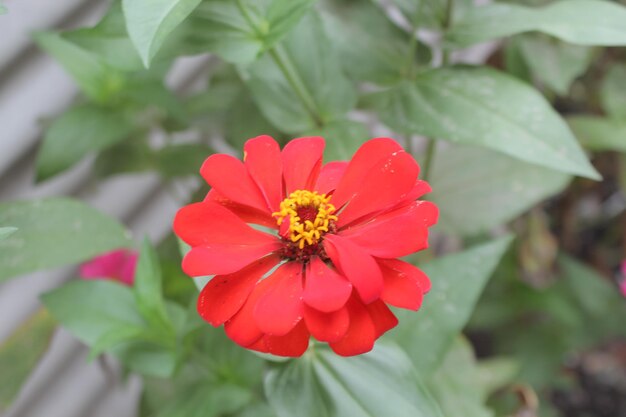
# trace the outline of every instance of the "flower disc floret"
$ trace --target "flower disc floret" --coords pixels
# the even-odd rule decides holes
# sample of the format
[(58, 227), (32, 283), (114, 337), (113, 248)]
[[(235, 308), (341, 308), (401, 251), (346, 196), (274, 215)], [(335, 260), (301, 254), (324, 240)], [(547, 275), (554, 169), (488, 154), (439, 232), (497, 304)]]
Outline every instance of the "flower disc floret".
[(289, 222), (288, 237), (291, 242), (298, 244), (299, 249), (304, 249), (305, 245), (315, 245), (319, 243), (323, 235), (328, 232), (333, 223), (338, 220), (337, 216), (333, 214), (337, 209), (329, 202), (331, 197), (324, 194), (320, 194), (306, 190), (296, 190), (280, 203), (280, 210), (271, 215), (277, 219), (277, 223), (280, 227), (287, 218)]

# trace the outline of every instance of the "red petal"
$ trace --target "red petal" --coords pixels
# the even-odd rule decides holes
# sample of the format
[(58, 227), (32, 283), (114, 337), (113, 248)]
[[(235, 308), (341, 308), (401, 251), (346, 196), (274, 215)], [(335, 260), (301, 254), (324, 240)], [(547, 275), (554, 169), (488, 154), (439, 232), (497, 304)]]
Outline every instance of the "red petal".
[(269, 288), (264, 296), (260, 298), (253, 312), (254, 319), (261, 331), (269, 335), (283, 336), (292, 330), (302, 317), (302, 264), (295, 262), (289, 262), (282, 265), (271, 275), (265, 279), (268, 283)]
[(369, 303), (379, 298), (383, 288), (383, 279), (379, 268), (375, 260), (361, 248), (348, 240), (337, 235), (327, 234), (324, 240), (324, 248), (334, 264), (353, 285), (364, 302)]
[(394, 327), (398, 324), (398, 320), (392, 312), (386, 305), (383, 301), (377, 300), (370, 304), (366, 305), (366, 307), (374, 324), (376, 331), (376, 339), (382, 335), (386, 332)]
[(292, 140), (285, 146), (282, 152), (283, 172), (287, 195), (296, 190), (306, 189), (310, 191), (317, 180), (321, 167), (325, 142), (323, 138), (319, 137), (305, 137)]
[(205, 286), (200, 293), (197, 304), (197, 310), (201, 317), (212, 325), (216, 327), (228, 320), (241, 308), (254, 288), (255, 285), (261, 278), (267, 272), (280, 262), (280, 257), (272, 255), (255, 262), (243, 269), (233, 274), (216, 276), (210, 281)]
[(356, 297), (352, 297), (347, 304), (350, 322), (348, 330), (344, 337), (337, 342), (329, 343), (332, 350), (336, 353), (342, 356), (352, 356), (368, 352), (373, 348), (376, 337), (376, 328), (366, 307)]
[(248, 347), (259, 340), (263, 336), (263, 332), (259, 329), (253, 316), (253, 312), (259, 299), (266, 294), (271, 287), (271, 283), (266, 279), (260, 281), (255, 287), (242, 307), (232, 318), (225, 323), (225, 329), (227, 336), (241, 346)]
[(303, 321), (300, 321), (296, 327), (287, 334), (283, 336), (266, 336), (262, 339), (268, 352), (278, 356), (295, 357), (301, 356), (306, 350), (308, 348), (310, 335)]
[(242, 220), (247, 223), (258, 224), (266, 226), (274, 229), (277, 227), (277, 223), (276, 219), (272, 217), (270, 213), (266, 211), (262, 211), (251, 207), (235, 203), (218, 193), (215, 189), (211, 189), (204, 200), (206, 202), (214, 202), (227, 208)]
[(238, 271), (256, 260), (261, 258), (280, 248), (281, 244), (277, 238), (274, 243), (250, 246), (242, 245), (225, 245), (221, 244), (206, 246), (200, 246), (193, 248), (187, 253), (183, 259), (182, 266), (183, 271), (188, 275), (193, 277), (198, 276), (225, 274), (229, 274)]
[(215, 244), (260, 245), (271, 243), (277, 240), (275, 236), (254, 229), (246, 224), (235, 214), (226, 208), (214, 202), (199, 202), (182, 207), (176, 214), (173, 226), (175, 233), (184, 241), (192, 246), (203, 246)]
[(419, 171), (419, 167), (411, 155), (403, 151), (397, 151), (386, 158), (380, 159), (377, 163), (370, 167), (370, 172), (362, 178), (362, 182), (354, 186), (352, 195), (344, 209), (340, 212), (337, 224), (341, 227), (368, 214), (391, 208), (397, 204), (400, 200), (404, 199), (413, 188)]
[(343, 229), (339, 234), (344, 237), (348, 238), (354, 243), (360, 246), (373, 256), (384, 258), (393, 258), (405, 256), (428, 247), (428, 227), (434, 223), (437, 217), (438, 211), (435, 205), (426, 201), (417, 201), (405, 206), (375, 217), (367, 222)]
[(430, 281), (424, 273), (416, 267), (408, 263), (395, 259), (386, 260), (378, 259), (378, 263), (383, 274), (384, 282), (384, 289), (381, 296), (383, 301), (397, 307), (414, 310), (418, 310), (422, 303), (423, 295), (430, 290)]
[(223, 154), (215, 154), (207, 158), (200, 169), (200, 173), (208, 184), (222, 195), (235, 203), (252, 207), (262, 211), (272, 213), (263, 195), (254, 181), (249, 174), (244, 164), (239, 160), (229, 155)]
[(392, 139), (386, 138), (375, 138), (364, 143), (356, 152), (350, 161), (344, 174), (333, 196), (333, 203), (338, 208), (344, 205), (363, 185), (363, 181), (377, 162), (402, 149), (400, 145)]
[(312, 257), (307, 267), (305, 278), (305, 286), (303, 294), (303, 300), (310, 306), (322, 312), (330, 312), (335, 311), (344, 306), (352, 291), (352, 284), (334, 270), (328, 266), (318, 257)]
[(323, 194), (327, 194), (336, 189), (339, 182), (343, 176), (348, 166), (348, 162), (340, 161), (328, 163), (322, 166), (317, 182), (314, 189), (316, 191)]
[(322, 342), (336, 342), (345, 336), (349, 326), (349, 315), (348, 311), (345, 307), (331, 313), (325, 313), (304, 305), (304, 320), (308, 329), (313, 337)]
[(266, 199), (268, 205), (272, 211), (278, 211), (280, 203), (284, 198), (283, 192), (282, 171), (281, 151), (279, 146), (275, 140), (269, 136), (265, 135), (248, 140), (244, 146), (244, 161), (246, 168)]

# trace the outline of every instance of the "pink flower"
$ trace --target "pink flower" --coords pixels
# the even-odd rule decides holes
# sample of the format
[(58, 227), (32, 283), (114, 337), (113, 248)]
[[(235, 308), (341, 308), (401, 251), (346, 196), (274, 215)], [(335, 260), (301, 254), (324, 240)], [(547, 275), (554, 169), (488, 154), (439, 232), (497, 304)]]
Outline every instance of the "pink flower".
[(82, 264), (79, 271), (79, 275), (84, 279), (108, 279), (121, 282), (132, 287), (134, 281), (135, 271), (138, 258), (138, 253), (134, 251), (126, 249), (118, 249), (98, 256)]

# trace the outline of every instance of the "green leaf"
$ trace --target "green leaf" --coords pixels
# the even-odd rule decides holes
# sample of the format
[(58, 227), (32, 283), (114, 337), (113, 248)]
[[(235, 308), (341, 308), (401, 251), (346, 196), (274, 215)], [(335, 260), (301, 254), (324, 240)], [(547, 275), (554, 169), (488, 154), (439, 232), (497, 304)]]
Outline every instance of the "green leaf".
[(425, 297), (423, 305), (418, 312), (395, 310), (400, 324), (388, 336), (399, 344), (409, 355), (416, 369), (422, 377), (426, 377), (436, 370), (458, 333), (465, 325), (483, 288), (512, 240), (512, 236), (506, 236), (485, 244), (473, 247), (460, 253), (446, 256), (424, 265), (422, 269), (431, 279), (432, 289)]
[(568, 44), (548, 37), (534, 36), (524, 36), (518, 41), (525, 61), (532, 71), (535, 78), (560, 95), (566, 95), (573, 81), (578, 77), (586, 72), (593, 59), (592, 48)]
[(589, 162), (567, 125), (540, 93), (526, 84), (510, 76), (492, 69), (481, 67), (458, 67), (438, 69), (424, 73), (413, 83), (406, 82), (390, 90), (372, 95), (368, 99), (378, 111), (382, 121), (400, 133), (425, 135), (429, 137), (490, 148), (524, 161), (553, 169), (594, 179), (602, 178)]
[(287, 35), (316, 1), (310, 0), (204, 0), (192, 15), (189, 24), (186, 43), (195, 51), (206, 51), (218, 54), (225, 60), (232, 63), (244, 65), (252, 62), (258, 58), (261, 53), (271, 48), (286, 35)]
[(239, 386), (225, 383), (220, 385), (214, 385), (205, 383), (191, 387), (186, 391), (182, 392), (170, 404), (166, 405), (164, 409), (156, 414), (156, 417), (214, 417), (226, 415), (231, 415), (245, 406), (252, 399), (252, 392)]
[(7, 9), (6, 6), (0, 4), (0, 14), (5, 14), (7, 13)]
[(452, 27), (446, 34), (446, 40), (456, 47), (461, 47), (485, 41), (530, 31), (539, 31), (556, 37), (564, 41), (579, 45), (618, 46), (626, 45), (626, 27), (623, 23), (626, 19), (626, 8), (610, 1), (598, 0), (562, 0), (537, 9), (514, 4), (494, 3), (480, 7), (471, 8), (453, 23)]
[(37, 159), (37, 180), (39, 181), (47, 179), (69, 168), (90, 153), (102, 150), (126, 138), (132, 132), (132, 126), (122, 114), (106, 108), (91, 104), (85, 104), (73, 108), (67, 111), (58, 118), (54, 122), (46, 132)]
[(130, 72), (144, 69), (141, 59), (128, 35), (126, 28), (121, 5), (119, 1), (114, 1), (111, 5), (106, 14), (96, 26), (88, 28), (83, 28), (63, 33), (63, 38), (83, 49), (97, 56), (107, 65), (118, 70)]
[[(319, 122), (326, 123), (341, 118), (347, 112), (353, 108), (356, 102), (356, 93), (354, 87), (342, 72), (338, 59), (333, 49), (333, 45), (326, 35), (321, 20), (317, 14), (309, 14), (300, 23), (289, 37), (284, 41), (274, 57), (267, 55), (249, 67), (243, 75), (261, 112), (278, 129), (287, 133), (298, 133), (318, 128)], [(286, 69), (311, 99), (312, 103), (321, 120), (316, 120), (293, 89), (278, 64), (279, 60), (286, 64)]]
[(42, 300), (53, 316), (68, 330), (78, 338), (90, 346), (95, 345), (104, 335), (113, 333), (117, 330), (132, 327), (143, 327), (145, 323), (136, 307), (133, 292), (129, 287), (112, 281), (100, 280), (93, 280), (89, 281), (74, 281), (43, 295)]
[(100, 153), (95, 161), (94, 170), (96, 176), (102, 179), (110, 176), (129, 173), (136, 173), (148, 171), (154, 169), (156, 165), (153, 151), (147, 143), (145, 137), (137, 136), (118, 144)]
[(172, 178), (193, 175), (197, 175), (204, 160), (213, 153), (213, 149), (208, 146), (200, 144), (180, 144), (178, 145), (172, 145), (164, 147), (155, 152), (156, 162), (159, 174), (166, 178)]
[[(446, 18), (446, 6), (447, 0), (393, 0), (393, 3), (397, 5), (410, 23), (415, 27), (424, 27), (434, 29), (438, 29), (442, 27)], [(452, 9), (457, 9), (457, 6), (462, 2), (457, 0), (452, 0), (454, 4)]]
[(619, 63), (621, 64), (616, 64), (611, 67), (603, 80), (600, 91), (600, 96), (604, 110), (612, 117), (622, 119), (626, 119), (626, 64)]
[(438, 228), (450, 233), (466, 236), (476, 235), (490, 230), (494, 227), (510, 221), (544, 199), (562, 191), (572, 179), (569, 175), (529, 164), (482, 148), (462, 146), (456, 146), (438, 150), (432, 165), (431, 184), (433, 191), (428, 198), (436, 203), (440, 212)]
[(173, 332), (172, 324), (167, 313), (162, 290), (162, 277), (157, 254), (147, 238), (143, 242), (136, 269), (133, 287), (136, 303), (139, 310), (146, 321), (155, 327)]
[(333, 7), (323, 15), (324, 22), (330, 37), (336, 44), (343, 67), (347, 74), (358, 81), (369, 81), (383, 85), (388, 85), (397, 82), (409, 73), (409, 66), (415, 65), (417, 60), (426, 65), (430, 61), (429, 50), (422, 43), (418, 43), (413, 51), (410, 44), (410, 35), (393, 24), (379, 7), (370, 2), (340, 1), (331, 3)]
[(14, 227), (0, 227), (0, 240), (6, 239), (7, 238), (18, 230), (18, 228)]
[(356, 151), (364, 142), (370, 138), (368, 128), (361, 123), (348, 120), (338, 120), (328, 124), (321, 128), (310, 131), (304, 134), (306, 136), (322, 136), (326, 141), (326, 146), (324, 154), (324, 162), (349, 160)]
[(575, 135), (584, 147), (592, 151), (611, 151), (626, 152), (626, 120), (615, 120), (598, 116), (571, 116), (566, 119)]
[(265, 385), (266, 396), (278, 417), (341, 417), (346, 416), (355, 417), (388, 416), (401, 417), (440, 416), (438, 408), (424, 391), (409, 360), (404, 352), (396, 346), (378, 343), (372, 352), (360, 356), (347, 358), (340, 357), (325, 347), (316, 348), (300, 359), (273, 367), (266, 376)]
[[(43, 295), (42, 300), (51, 313), (63, 326), (79, 339), (96, 350), (109, 349), (130, 369), (145, 375), (165, 377), (170, 376), (175, 370), (178, 358), (168, 334), (153, 332), (148, 328), (138, 309), (132, 289), (116, 282), (101, 280), (90, 281), (74, 281)], [(170, 316), (177, 318), (181, 315), (170, 309)], [(138, 328), (145, 328), (145, 333), (140, 332)], [(175, 325), (181, 326), (178, 318)]]
[(0, 346), (0, 382), (0, 411), (5, 410), (9, 407), (22, 386), (47, 350), (55, 328), (56, 324), (45, 309), (41, 309), (25, 322), (5, 341)]
[(623, 316), (626, 311), (626, 307), (618, 291), (603, 277), (595, 271), (572, 257), (562, 254), (558, 260), (562, 278), (559, 283), (574, 301), (576, 309), (585, 314), (589, 319), (589, 323), (595, 323), (596, 329), (589, 331), (590, 335), (612, 323), (616, 328), (622, 330), (620, 334), (626, 334), (626, 329), (623, 329)]
[(149, 67), (151, 60), (162, 45), (167, 36), (199, 5), (202, 0), (123, 0), (122, 4), (128, 32), (145, 66)]
[(121, 224), (79, 201), (65, 198), (55, 198), (28, 202), (12, 202), (0, 204), (0, 224), (10, 224), (19, 229), (19, 233), (14, 234), (0, 241), (0, 281), (19, 275), (44, 269), (51, 268), (83, 261), (107, 251), (129, 246), (129, 236)]
[(120, 326), (113, 329), (109, 332), (104, 334), (98, 338), (91, 348), (88, 358), (88, 360), (92, 360), (102, 353), (115, 347), (123, 343), (139, 340), (155, 341), (156, 335), (144, 327), (133, 325), (123, 326), (125, 327)]
[(122, 72), (113, 68), (106, 63), (104, 59), (66, 39), (60, 34), (49, 32), (40, 32), (35, 34), (35, 40), (41, 48), (56, 59), (73, 78), (86, 96), (99, 103), (106, 103), (122, 91), (126, 80)]
[(484, 405), (488, 392), (485, 386), (481, 384), (479, 372), (471, 345), (466, 339), (459, 337), (454, 342), (444, 358), (442, 363), (427, 384), (431, 392), (441, 406), (444, 414), (448, 416), (454, 416), (459, 410), (463, 410), (463, 417), (491, 417), (495, 414)]

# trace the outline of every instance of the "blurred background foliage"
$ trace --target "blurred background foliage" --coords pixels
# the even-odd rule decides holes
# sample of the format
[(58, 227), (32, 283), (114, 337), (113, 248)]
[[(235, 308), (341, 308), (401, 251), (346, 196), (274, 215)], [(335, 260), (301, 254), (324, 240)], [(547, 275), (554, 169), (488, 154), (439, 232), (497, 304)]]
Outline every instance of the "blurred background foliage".
[[(63, 174), (84, 158), (93, 158), (93, 181), (150, 171), (160, 174), (165, 184), (194, 176), (208, 154), (225, 151), (239, 155), (246, 139), (268, 133), (283, 143), (294, 136), (319, 135), (327, 139), (326, 160), (347, 159), (368, 138), (383, 134), (396, 138), (416, 156), (434, 190), (427, 198), (437, 203), (442, 213), (428, 252), (409, 259), (427, 271), (434, 285), (419, 313), (398, 311), (400, 323), (370, 355), (343, 361), (321, 347), (297, 361), (279, 362), (243, 351), (201, 321), (195, 312), (196, 285), (181, 273), (179, 245), (172, 235), (155, 247), (144, 243), (135, 288), (108, 282), (72, 282), (42, 297), (46, 307), (0, 346), (0, 407), (7, 407), (44, 350), (56, 321), (92, 347), (92, 354), (113, 353), (129, 370), (145, 376), (140, 416), (455, 416), (626, 416), (626, 303), (617, 286), (624, 279), (618, 267), (624, 258), (626, 157), (626, 7), (617, 0), (517, 0), (475, 6), (471, 0), (253, 0), (115, 0), (97, 26), (59, 33), (37, 32), (36, 43), (59, 62), (82, 90), (72, 107), (45, 122), (45, 134), (38, 152), (35, 177), (42, 182)], [(39, 269), (80, 262), (106, 250), (133, 245), (122, 226), (75, 200), (0, 203), (0, 281)], [(184, 95), (172, 90), (164, 81), (179, 57), (208, 53), (204, 86)], [(207, 189), (200, 185), (191, 200), (201, 199)], [(37, 346), (26, 357), (20, 353), (24, 346)]]

